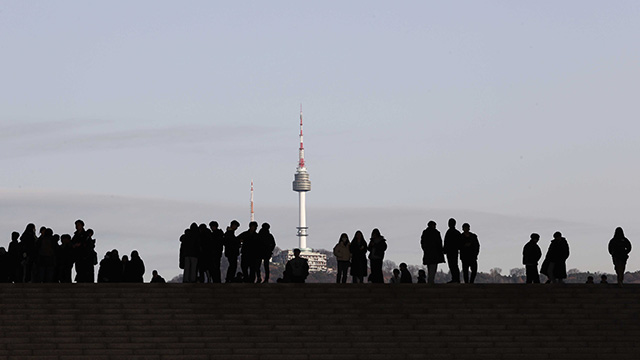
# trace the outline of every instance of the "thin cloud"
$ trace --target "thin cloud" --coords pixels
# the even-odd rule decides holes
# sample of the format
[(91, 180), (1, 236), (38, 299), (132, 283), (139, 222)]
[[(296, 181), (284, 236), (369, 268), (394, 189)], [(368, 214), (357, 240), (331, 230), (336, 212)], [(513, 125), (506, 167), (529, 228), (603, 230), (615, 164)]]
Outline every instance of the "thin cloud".
[(17, 143), (40, 137), (50, 137), (51, 135), (69, 132), (76, 132), (78, 129), (89, 128), (108, 123), (107, 121), (99, 120), (66, 119), (68, 120), (41, 121), (35, 122), (17, 122), (5, 124), (0, 124), (0, 141), (10, 141)]
[[(73, 121), (55, 122), (18, 125), (6, 127), (7, 133), (6, 137), (14, 140), (12, 144), (3, 144), (9, 147), (3, 151), (0, 158), (13, 158), (33, 156), (45, 153), (59, 152), (109, 150), (115, 149), (132, 148), (201, 144), (206, 143), (212, 146), (240, 143), (248, 138), (257, 139), (263, 136), (268, 136), (276, 132), (277, 128), (267, 127), (245, 126), (216, 126), (210, 125), (204, 126), (184, 125), (160, 128), (141, 128), (124, 130), (96, 132), (95, 128), (91, 128), (94, 132), (84, 133), (73, 131), (81, 123)], [(28, 141), (32, 135), (31, 131), (35, 131), (39, 134), (55, 134), (44, 138), (40, 137), (35, 141)], [(28, 138), (24, 134), (31, 134)]]

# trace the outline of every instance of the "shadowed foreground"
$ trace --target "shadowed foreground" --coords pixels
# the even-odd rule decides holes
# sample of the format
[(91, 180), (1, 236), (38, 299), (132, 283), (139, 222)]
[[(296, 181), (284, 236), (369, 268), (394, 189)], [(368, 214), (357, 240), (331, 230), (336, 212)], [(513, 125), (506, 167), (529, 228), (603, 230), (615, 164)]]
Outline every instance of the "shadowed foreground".
[(640, 349), (640, 285), (626, 285), (622, 288), (603, 285), (426, 285), (248, 284), (4, 284), (0, 286), (0, 359), (288, 359), (473, 359), (636, 359)]

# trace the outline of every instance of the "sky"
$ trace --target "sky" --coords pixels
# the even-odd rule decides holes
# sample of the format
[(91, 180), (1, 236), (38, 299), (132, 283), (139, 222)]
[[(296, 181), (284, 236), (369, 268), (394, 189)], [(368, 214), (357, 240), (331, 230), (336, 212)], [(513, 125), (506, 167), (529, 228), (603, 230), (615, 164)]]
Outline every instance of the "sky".
[[(1, 234), (22, 230), (28, 222), (49, 226), (59, 233), (71, 232), (75, 218), (81, 218), (96, 231), (100, 251), (127, 244), (138, 248), (148, 267), (158, 268), (168, 275), (177, 274), (177, 238), (190, 221), (227, 223), (236, 217), (245, 229), (249, 217), (249, 182), (255, 182), (256, 220), (270, 222), (280, 248), (296, 246), (297, 194), (290, 188), (297, 162), (299, 108), (303, 104), (306, 161), (312, 184), (307, 200), (310, 247), (331, 249), (341, 234), (378, 227), (390, 242), (388, 259), (418, 264), (421, 260), (418, 236), (432, 218), (443, 233), (449, 216), (470, 224), (482, 244), (479, 269), (520, 267), (521, 251), (531, 232), (540, 232), (544, 251), (554, 231), (563, 231), (573, 249), (567, 267), (595, 271), (613, 271), (606, 245), (616, 226), (622, 226), (631, 242), (640, 238), (637, 159), (640, 151), (637, 95), (640, 91), (640, 4), (633, 1), (606, 3), (594, 1), (489, 2), (355, 1), (294, 2), (124, 1), (99, 2), (65, 1), (0, 1), (0, 168)], [(631, 252), (628, 269), (638, 270), (640, 262)]]

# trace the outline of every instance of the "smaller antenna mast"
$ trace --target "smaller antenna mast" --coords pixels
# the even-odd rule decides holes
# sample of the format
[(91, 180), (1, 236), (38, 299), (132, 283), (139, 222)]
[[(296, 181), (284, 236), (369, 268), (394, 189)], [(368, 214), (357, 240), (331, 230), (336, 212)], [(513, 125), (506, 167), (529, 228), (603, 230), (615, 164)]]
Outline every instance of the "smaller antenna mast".
[(251, 187), (250, 206), (250, 221), (255, 221), (254, 218), (254, 191), (253, 180), (251, 180)]

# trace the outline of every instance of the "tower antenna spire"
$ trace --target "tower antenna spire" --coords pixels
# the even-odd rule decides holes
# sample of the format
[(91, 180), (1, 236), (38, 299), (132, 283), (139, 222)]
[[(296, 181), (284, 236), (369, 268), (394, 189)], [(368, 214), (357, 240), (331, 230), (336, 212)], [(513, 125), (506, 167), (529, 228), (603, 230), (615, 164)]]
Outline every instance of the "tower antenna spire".
[(303, 137), (303, 119), (302, 104), (300, 104), (300, 133), (299, 137), (300, 137), (299, 158), (299, 163), (298, 168), (300, 169), (305, 168), (304, 150)]

